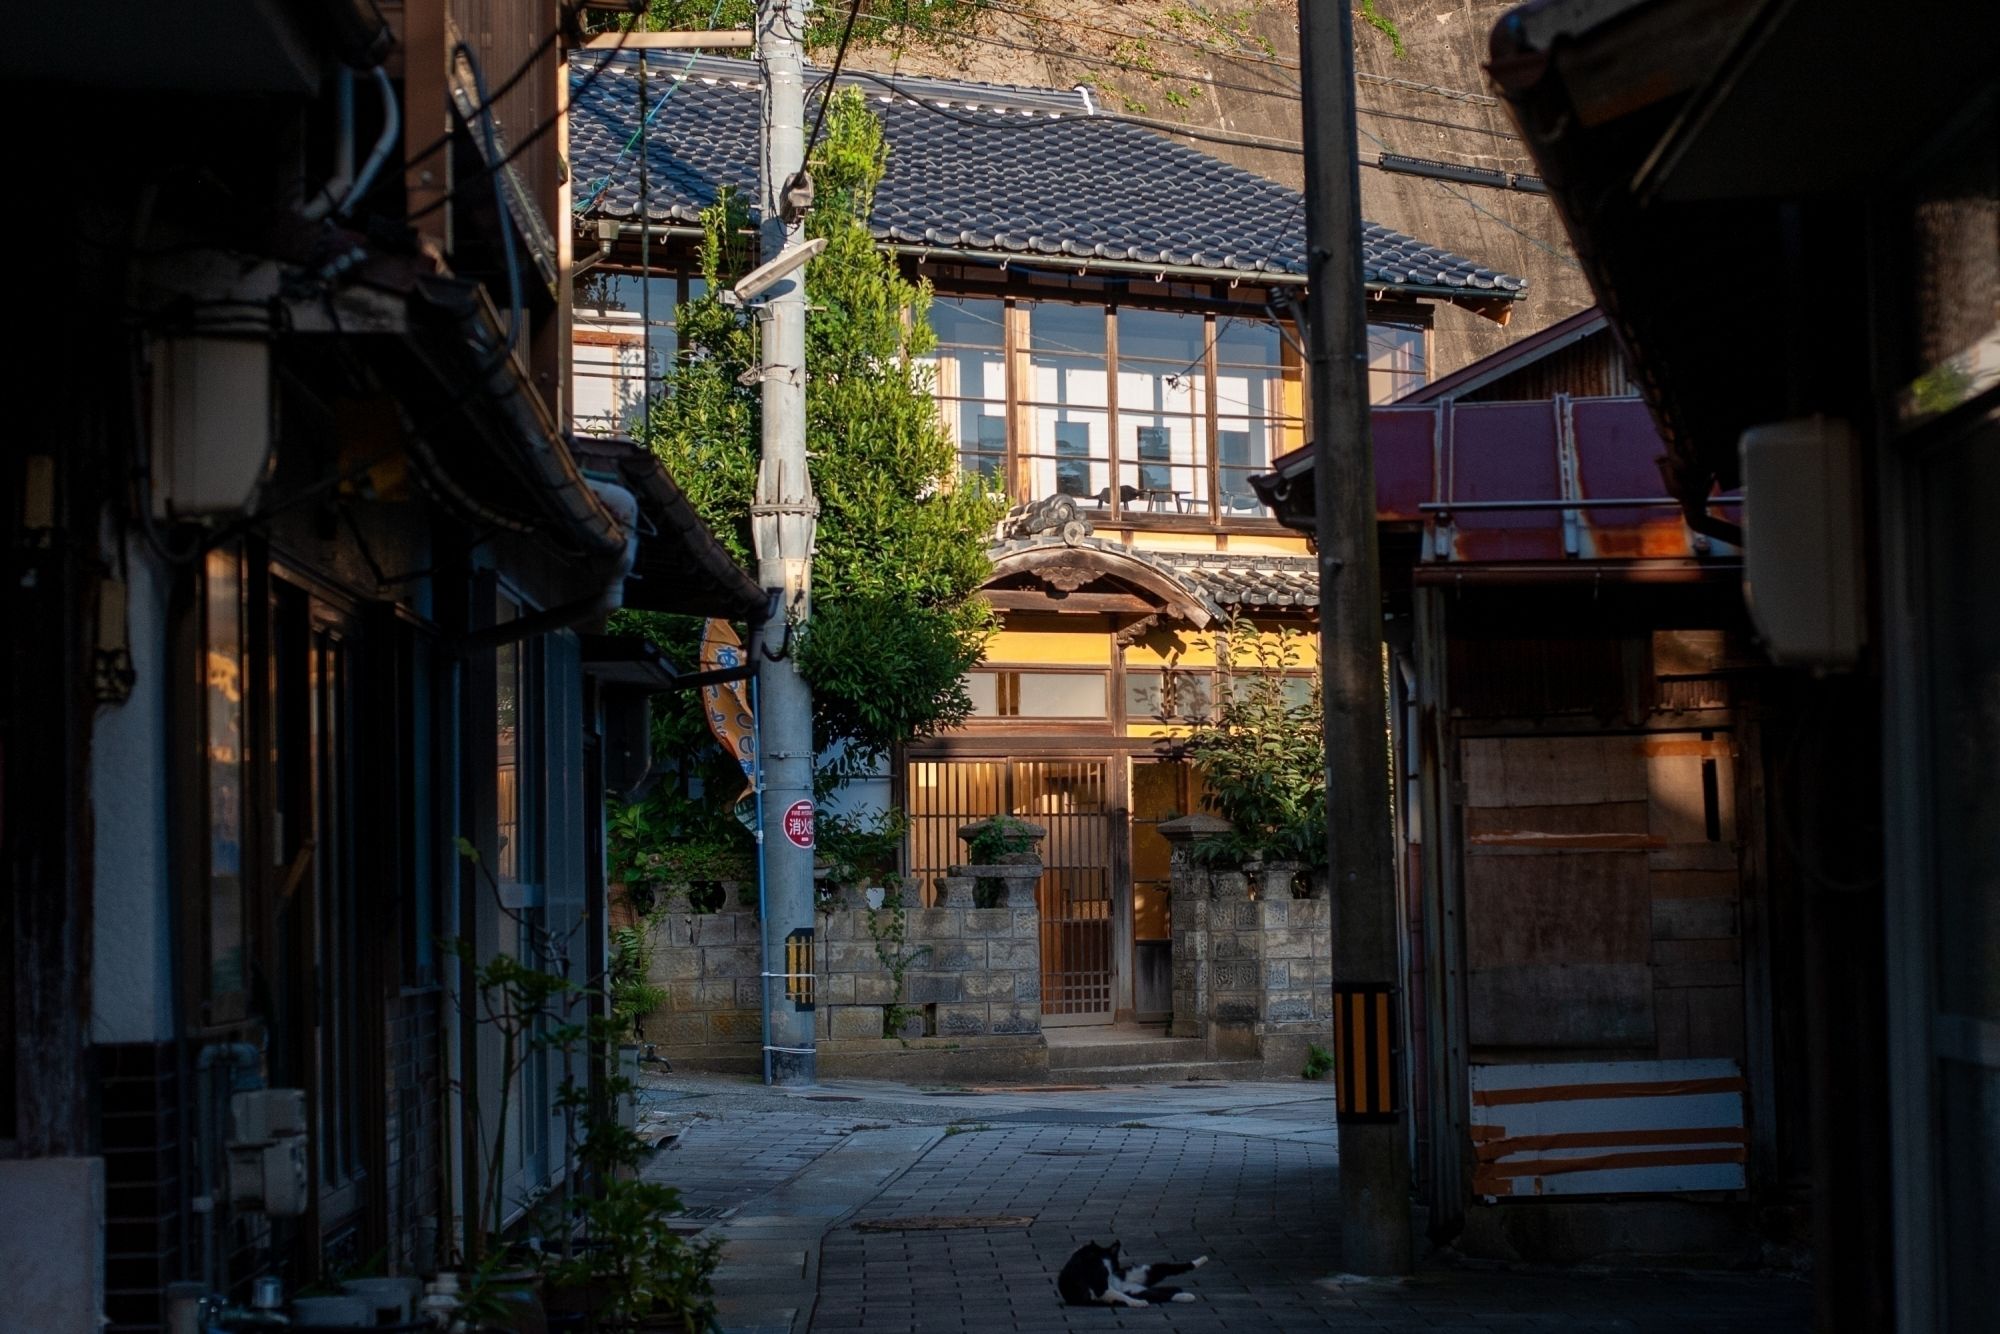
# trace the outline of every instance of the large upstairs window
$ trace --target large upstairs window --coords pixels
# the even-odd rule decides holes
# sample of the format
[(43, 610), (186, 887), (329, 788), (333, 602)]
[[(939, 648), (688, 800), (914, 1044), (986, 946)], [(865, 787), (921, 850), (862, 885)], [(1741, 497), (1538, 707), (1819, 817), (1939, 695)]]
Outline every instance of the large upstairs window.
[(598, 269), (576, 280), (573, 305), (572, 352), (573, 429), (585, 435), (620, 435), (632, 433), (650, 392), (655, 399), (661, 394), (678, 350), (676, 319), (678, 305), (703, 293), (706, 284), (698, 277), (655, 276), (645, 280), (635, 273)]
[(961, 470), (1005, 485), (1007, 433), (1007, 395), (1005, 355), (1005, 304), (999, 300), (938, 298), (931, 304), (930, 321), (937, 338), (934, 369), (942, 417), (958, 448)]
[[(1017, 501), (1064, 495), (1101, 516), (1144, 524), (1157, 517), (1211, 524), (1267, 519), (1248, 482), (1279, 454), (1305, 444), (1305, 394), (1299, 357), (1276, 323), (1265, 317), (1203, 310), (997, 298), (937, 299), (930, 314), (939, 338), (935, 376), (941, 409), (966, 471), (1000, 481)], [(1383, 403), (1423, 384), (1425, 376), (1425, 330), (1417, 325), (1373, 324), (1370, 328), (1370, 398)]]

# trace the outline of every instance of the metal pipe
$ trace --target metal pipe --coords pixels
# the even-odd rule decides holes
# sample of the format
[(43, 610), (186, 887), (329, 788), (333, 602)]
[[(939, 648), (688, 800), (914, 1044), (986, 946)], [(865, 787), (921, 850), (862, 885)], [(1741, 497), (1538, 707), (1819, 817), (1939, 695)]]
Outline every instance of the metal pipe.
[[(393, 84), (384, 68), (377, 64), (371, 72), (382, 98), (384, 124), (382, 131), (361, 170), (334, 213), (336, 217), (346, 217), (365, 195), (399, 139), (401, 132), (400, 109)], [(351, 133), (348, 147), (351, 159)]]
[(336, 102), (339, 125), (336, 143), (334, 172), (323, 184), (317, 194), (302, 207), (301, 214), (308, 220), (317, 221), (332, 214), (337, 204), (348, 196), (353, 178), (354, 110), (353, 71), (343, 66), (336, 74)]

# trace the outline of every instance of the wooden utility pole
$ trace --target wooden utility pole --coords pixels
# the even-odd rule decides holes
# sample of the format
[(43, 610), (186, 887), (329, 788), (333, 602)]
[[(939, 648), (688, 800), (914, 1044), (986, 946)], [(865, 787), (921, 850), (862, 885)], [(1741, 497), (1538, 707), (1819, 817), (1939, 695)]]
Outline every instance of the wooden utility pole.
[(1411, 1262), (1407, 1109), (1401, 1095), (1399, 962), (1388, 770), (1381, 602), (1370, 413), (1350, 9), (1346, 3), (1303, 3), (1299, 9), (1309, 299), (1308, 364), (1316, 448), (1315, 473), (1331, 882), (1343, 1267), (1359, 1274), (1404, 1274)]

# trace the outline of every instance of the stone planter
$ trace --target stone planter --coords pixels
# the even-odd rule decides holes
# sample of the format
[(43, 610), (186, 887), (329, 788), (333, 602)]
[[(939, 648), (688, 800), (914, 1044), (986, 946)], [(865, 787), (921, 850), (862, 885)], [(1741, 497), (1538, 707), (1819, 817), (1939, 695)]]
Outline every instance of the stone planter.
[[(1038, 859), (1025, 862), (1013, 862), (1002, 864), (973, 864), (953, 865), (945, 882), (956, 889), (959, 884), (969, 882), (972, 890), (960, 904), (955, 893), (952, 906), (1030, 909), (1037, 907), (1036, 888), (1044, 868)], [(981, 888), (998, 881), (998, 891), (991, 903), (978, 902)]]

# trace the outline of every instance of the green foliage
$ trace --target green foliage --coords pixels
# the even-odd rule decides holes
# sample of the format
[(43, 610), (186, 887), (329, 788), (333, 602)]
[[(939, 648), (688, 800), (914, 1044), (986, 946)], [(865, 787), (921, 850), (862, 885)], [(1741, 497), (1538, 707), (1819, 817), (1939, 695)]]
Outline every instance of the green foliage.
[(1296, 703), (1286, 697), (1284, 672), (1301, 662), (1300, 635), (1287, 627), (1274, 636), (1261, 636), (1253, 622), (1233, 621), (1212, 643), (1221, 672), (1214, 716), (1196, 720), (1182, 746), (1187, 757), (1202, 768), (1209, 808), (1235, 825), (1231, 834), (1196, 846), (1201, 860), (1212, 865), (1260, 859), (1288, 860), (1316, 867), (1326, 863), (1325, 757), (1320, 686), (1315, 675), (1308, 700)]
[(611, 932), (607, 984), (612, 1019), (620, 1038), (644, 1039), (642, 1024), (644, 1017), (660, 1009), (668, 999), (666, 991), (649, 980), (653, 955), (649, 938), (650, 917), (641, 923), (614, 928)]
[(983, 823), (966, 842), (970, 865), (998, 865), (1006, 863), (1009, 859), (1034, 850), (1037, 838), (1027, 831), (1025, 823), (1006, 816), (997, 816)]
[(1943, 361), (1912, 382), (1909, 392), (1911, 406), (1920, 417), (1938, 415), (1951, 410), (1970, 397), (1974, 382), (1968, 371), (1953, 361)]
[[(953, 47), (964, 34), (970, 32), (987, 6), (984, 0), (864, 0), (854, 24), (854, 41), (863, 45), (889, 45), (896, 49), (943, 49)], [(749, 29), (754, 25), (756, 0), (667, 0), (650, 0), (650, 25), (653, 30)], [(838, 44), (849, 6), (839, 0), (818, 0), (807, 16), (805, 42), (810, 51), (823, 52)], [(623, 24), (622, 16), (601, 26), (608, 28)]]
[(1334, 1057), (1331, 1053), (1317, 1044), (1309, 1044), (1307, 1058), (1300, 1076), (1307, 1080), (1318, 1080), (1322, 1078), (1334, 1068)]
[[(960, 722), (971, 710), (961, 679), (982, 653), (994, 619), (977, 592), (990, 570), (985, 549), (1005, 499), (976, 480), (959, 479), (955, 450), (939, 416), (924, 358), (933, 348), (928, 285), (907, 283), (865, 224), (888, 152), (878, 123), (856, 92), (836, 94), (811, 164), (819, 200), (805, 230), (829, 245), (807, 270), (807, 441), (820, 508), (813, 573), (813, 615), (795, 644), (801, 670), (814, 689), (815, 747), (840, 757), (832, 787), (894, 746)], [(759, 449), (760, 392), (737, 381), (759, 361), (754, 315), (724, 307), (718, 296), (751, 261), (742, 238), (748, 217), (739, 198), (726, 193), (705, 217), (701, 260), (707, 292), (678, 312), (683, 354), (647, 426), (648, 439), (698, 510), (741, 560), (751, 555), (749, 520)]]
[(672, 1187), (642, 1180), (615, 1179), (606, 1182), (600, 1194), (584, 1204), (581, 1213), (590, 1243), (549, 1269), (550, 1284), (558, 1288), (597, 1288), (604, 1302), (591, 1313), (600, 1321), (596, 1327), (627, 1328), (643, 1320), (648, 1329), (669, 1328), (688, 1334), (705, 1334), (714, 1327), (713, 1272), (720, 1257), (721, 1239), (692, 1240), (676, 1235), (671, 1221), (681, 1208), (680, 1195)]
[(865, 907), (865, 922), (879, 962), (892, 979), (892, 999), (884, 1008), (883, 1037), (898, 1037), (904, 1025), (918, 1012), (903, 1003), (906, 975), (910, 967), (931, 952), (928, 945), (908, 949), (908, 909), (900, 881), (891, 876), (882, 908)]
[(828, 882), (835, 886), (865, 885), (894, 879), (908, 825), (907, 815), (896, 807), (867, 820), (822, 809), (816, 813), (815, 846), (816, 860), (828, 869)]
[(608, 802), (607, 831), (609, 872), (612, 882), (625, 884), (636, 908), (650, 910), (656, 889), (671, 886), (703, 886), (717, 881), (749, 879), (754, 875), (753, 845), (747, 831), (734, 822), (702, 830), (703, 821), (684, 817), (678, 806), (699, 806), (663, 784), (635, 803)]
[[(635, 1179), (645, 1146), (616, 1114), (616, 1104), (636, 1091), (613, 1061), (617, 1046), (631, 1032), (633, 1015), (663, 1003), (664, 994), (644, 984), (648, 955), (643, 925), (616, 930), (610, 966), (603, 977), (582, 984), (573, 977), (568, 935), (554, 934), (500, 902), (496, 884), (469, 839), (456, 841), (524, 942), (523, 956), (500, 952), (482, 961), (470, 941), (448, 940), (444, 948), (462, 964), (479, 1023), (499, 1038), (497, 1099), (488, 1104), (483, 1090), (467, 1090), (479, 1134), (492, 1140), (481, 1170), (478, 1214), (467, 1222), (467, 1257), (472, 1267), (462, 1291), (459, 1318), (468, 1329), (511, 1328), (521, 1312), (522, 1259), (499, 1244), (507, 1206), (501, 1189), (509, 1140), (518, 1132), (511, 1115), (513, 1098), (540, 1057), (557, 1057), (563, 1073), (553, 1099), (573, 1162), (583, 1170), (564, 1173), (559, 1193), (540, 1207), (542, 1232), (562, 1240), (556, 1253), (532, 1257), (557, 1287), (592, 1285), (602, 1298), (600, 1328), (663, 1327), (704, 1334), (714, 1326), (711, 1276), (719, 1259), (719, 1242), (691, 1242), (674, 1232), (670, 1221), (680, 1208), (679, 1194), (666, 1185)], [(584, 1004), (600, 982), (611, 995), (610, 1016), (588, 1017)]]
[(1393, 56), (1398, 59), (1404, 58), (1407, 53), (1399, 29), (1393, 21), (1380, 13), (1376, 6), (1376, 0), (1361, 0), (1354, 12), (1363, 24), (1388, 38), (1391, 43)]

